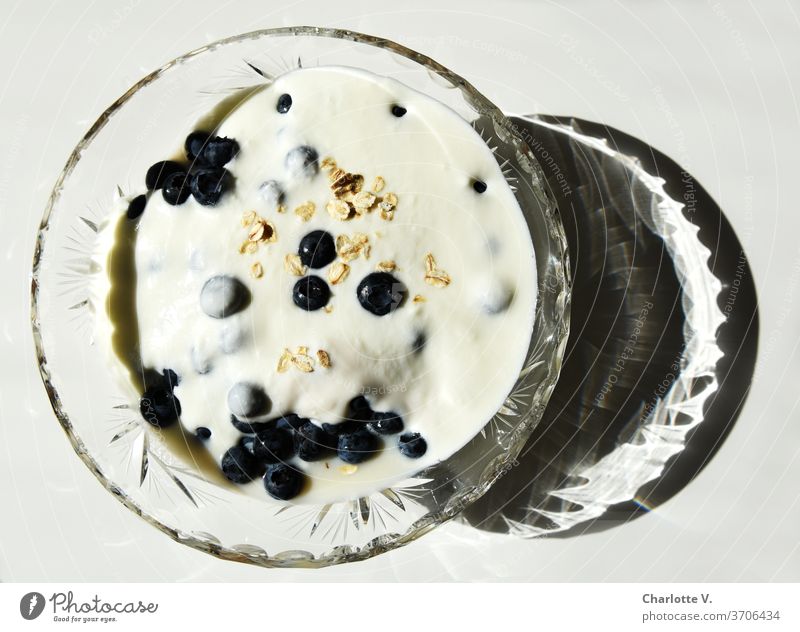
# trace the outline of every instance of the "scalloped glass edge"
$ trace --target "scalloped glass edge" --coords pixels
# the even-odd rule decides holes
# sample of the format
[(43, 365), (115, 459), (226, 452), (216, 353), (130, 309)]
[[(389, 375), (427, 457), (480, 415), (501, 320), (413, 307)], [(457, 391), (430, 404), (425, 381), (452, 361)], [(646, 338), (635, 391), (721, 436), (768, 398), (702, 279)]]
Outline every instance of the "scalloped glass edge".
[[(92, 125), (71, 153), (50, 194), (37, 232), (31, 276), (31, 313), (33, 340), (40, 374), (53, 410), (76, 453), (103, 486), (131, 511), (179, 543), (222, 559), (269, 567), (291, 567), (314, 568), (362, 560), (410, 543), (439, 525), (455, 517), (465, 507), (483, 495), (517, 457), (541, 417), (558, 377), (569, 331), (570, 279), (567, 242), (555, 204), (547, 191), (542, 170), (527, 144), (516, 134), (512, 125), (501, 111), (464, 79), (428, 57), (389, 40), (348, 30), (307, 26), (258, 30), (222, 39), (186, 53), (170, 61), (137, 82), (107, 108)], [(386, 49), (413, 61), (460, 91), (466, 102), (476, 111), (490, 118), (497, 137), (513, 146), (541, 207), (550, 239), (557, 249), (545, 289), (554, 295), (552, 312), (544, 314), (542, 299), (537, 303), (536, 328), (542, 327), (542, 317), (547, 319), (546, 335), (539, 335), (521, 374), (535, 370), (543, 373), (531, 397), (531, 407), (519, 417), (513, 430), (502, 438), (506, 446), (502, 457), (493, 460), (481, 471), (480, 484), (458, 491), (440, 511), (431, 511), (414, 522), (405, 532), (382, 535), (359, 547), (341, 546), (319, 556), (303, 551), (285, 551), (271, 556), (259, 547), (248, 545), (223, 545), (208, 538), (203, 539), (169, 526), (150, 515), (107, 477), (75, 431), (52, 379), (43, 343), (39, 310), (39, 275), (49, 223), (65, 183), (86, 149), (112, 116), (137, 92), (177, 65), (200, 54), (228, 44), (273, 35), (293, 36), (302, 35), (343, 39)], [(491, 427), (502, 413), (498, 412), (484, 427)]]

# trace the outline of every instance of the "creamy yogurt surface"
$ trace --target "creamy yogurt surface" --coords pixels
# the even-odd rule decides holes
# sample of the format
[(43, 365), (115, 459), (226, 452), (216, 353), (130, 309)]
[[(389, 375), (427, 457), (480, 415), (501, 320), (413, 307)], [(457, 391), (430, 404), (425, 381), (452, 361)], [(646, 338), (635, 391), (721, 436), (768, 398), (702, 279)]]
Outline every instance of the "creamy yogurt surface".
[[(510, 393), (524, 361), (533, 325), (537, 288), (533, 247), (526, 222), (512, 191), (487, 144), (471, 126), (446, 106), (396, 81), (353, 68), (321, 67), (292, 71), (247, 98), (222, 120), (214, 134), (236, 140), (240, 150), (225, 166), (234, 180), (215, 205), (205, 207), (191, 197), (179, 205), (168, 204), (158, 190), (151, 192), (138, 223), (135, 245), (136, 301), (141, 364), (157, 370), (172, 369), (180, 378), (173, 391), (181, 406), (180, 424), (191, 434), (200, 426), (211, 431), (203, 443), (216, 462), (244, 436), (231, 422), (230, 390), (238, 383), (257, 385), (267, 395), (263, 421), (293, 412), (318, 424), (341, 422), (351, 399), (364, 394), (373, 410), (397, 412), (407, 433), (419, 433), (428, 446), (421, 458), (408, 458), (397, 447), (399, 434), (380, 436), (381, 452), (354, 467), (335, 455), (310, 463), (294, 457), (288, 462), (306, 474), (307, 482), (297, 502), (328, 502), (364, 495), (393, 484), (453, 454), (481, 430)], [(378, 270), (388, 271), (403, 287), (403, 300), (384, 316), (371, 313), (358, 301), (357, 288), (365, 277)], [(223, 275), (237, 279), (249, 293), (246, 304), (222, 318), (210, 316), (200, 297), (209, 279)], [(328, 232), (338, 244), (336, 260), (317, 270), (304, 267), (296, 255), (302, 238), (316, 230)], [(331, 295), (325, 307), (308, 312), (293, 301), (293, 288), (303, 275), (316, 275), (326, 283)], [(338, 173), (363, 177), (358, 201), (352, 191), (337, 197), (332, 181)], [(267, 498), (260, 479), (240, 486), (243, 492)], [(283, 95), (290, 95), (291, 106), (281, 113), (277, 105)]]

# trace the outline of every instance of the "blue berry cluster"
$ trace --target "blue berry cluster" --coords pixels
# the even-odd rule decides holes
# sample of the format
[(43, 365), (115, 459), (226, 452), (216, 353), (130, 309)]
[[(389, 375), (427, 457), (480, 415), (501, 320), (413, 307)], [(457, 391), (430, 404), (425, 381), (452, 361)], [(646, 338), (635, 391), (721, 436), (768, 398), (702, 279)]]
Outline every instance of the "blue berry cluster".
[(159, 189), (165, 201), (173, 206), (183, 204), (191, 195), (200, 204), (206, 206), (214, 206), (233, 185), (233, 177), (224, 166), (234, 158), (239, 151), (239, 146), (236, 140), (212, 135), (203, 131), (194, 131), (187, 137), (184, 146), (187, 161), (164, 160), (153, 164), (146, 172), (145, 183), (148, 193), (136, 196), (129, 204), (127, 211), (127, 217), (132, 220), (138, 218), (144, 211), (149, 195)]
[[(323, 268), (333, 262), (336, 257), (336, 249), (333, 237), (330, 233), (322, 230), (314, 230), (304, 236), (300, 241), (298, 249), (298, 254), (303, 264), (313, 269)], [(321, 277), (314, 275), (308, 275), (298, 280), (294, 285), (292, 298), (296, 306), (307, 311), (314, 311), (325, 307), (329, 301), (331, 294), (329, 286)]]
[(145, 389), (140, 399), (140, 412), (145, 421), (158, 428), (166, 428), (173, 425), (179, 418), (181, 413), (181, 408), (179, 400), (174, 394), (173, 390), (179, 381), (177, 374), (170, 369), (166, 369), (160, 374), (152, 370), (145, 370), (144, 375)]
[[(262, 476), (266, 492), (275, 499), (289, 500), (299, 494), (306, 483), (304, 473), (286, 462), (295, 457), (307, 462), (315, 461), (336, 456), (345, 463), (358, 464), (370, 459), (383, 449), (383, 437), (400, 434), (405, 427), (398, 413), (373, 411), (366, 397), (358, 396), (349, 402), (346, 416), (340, 423), (319, 425), (294, 413), (289, 413), (263, 421), (257, 421), (253, 418), (263, 419), (270, 407), (269, 397), (258, 385), (239, 383), (230, 390), (228, 400), (232, 424), (243, 435), (236, 444), (225, 453), (221, 463), (222, 472), (233, 483), (244, 484)], [(419, 458), (426, 452), (427, 444), (418, 433), (404, 433), (399, 438), (397, 446), (401, 453), (410, 458)]]
[[(219, 466), (227, 479), (236, 484), (244, 484), (261, 477), (268, 495), (280, 500), (290, 500), (300, 493), (306, 483), (305, 474), (286, 462), (295, 457), (308, 462), (335, 456), (347, 464), (359, 464), (371, 458), (383, 449), (384, 438), (400, 434), (396, 444), (401, 454), (409, 458), (420, 458), (427, 450), (427, 443), (419, 433), (403, 432), (404, 424), (400, 415), (391, 411), (374, 411), (365, 396), (357, 396), (348, 403), (346, 416), (339, 423), (318, 425), (292, 412), (263, 421), (271, 407), (270, 399), (260, 386), (247, 383), (237, 383), (228, 392), (228, 404), (231, 423), (243, 436), (224, 454)], [(146, 387), (140, 401), (140, 412), (147, 422), (158, 428), (168, 428), (179, 419), (181, 412), (180, 402), (173, 392), (180, 378), (169, 368), (160, 373), (150, 370), (145, 371)], [(202, 441), (208, 440), (212, 433), (206, 426), (195, 429), (195, 436)]]
[[(387, 315), (399, 306), (408, 294), (404, 284), (387, 272), (375, 272), (367, 275), (359, 284), (356, 291), (359, 302), (364, 309), (378, 316)], [(333, 236), (325, 230), (313, 230), (301, 239), (298, 249), (298, 254), (303, 264), (312, 269), (324, 268), (336, 259), (336, 248)], [(293, 301), (300, 308), (309, 311), (313, 311), (323, 308), (329, 302), (331, 294), (328, 284), (318, 275), (308, 275), (298, 280), (293, 287)]]

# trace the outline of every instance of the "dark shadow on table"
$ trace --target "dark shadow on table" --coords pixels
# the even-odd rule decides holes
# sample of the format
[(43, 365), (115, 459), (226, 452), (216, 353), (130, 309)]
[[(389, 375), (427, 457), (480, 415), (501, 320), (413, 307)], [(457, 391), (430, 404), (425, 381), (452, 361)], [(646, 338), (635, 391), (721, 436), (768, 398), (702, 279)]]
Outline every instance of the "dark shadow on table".
[[(542, 419), (514, 467), (462, 515), (472, 526), (492, 532), (508, 532), (508, 520), (520, 521), (542, 529), (555, 528), (542, 513), (570, 511), (568, 502), (548, 495), (546, 491), (578, 484), (569, 475), (579, 463), (594, 463), (630, 437), (645, 416), (647, 402), (674, 379), (673, 365), (683, 351), (683, 323), (682, 290), (663, 240), (630, 213), (619, 209), (631, 207), (630, 192), (609, 186), (599, 162), (564, 135), (525, 119), (514, 119), (537, 142), (529, 142), (542, 163), (551, 156), (570, 186), (555, 180), (556, 169), (545, 169), (567, 233), (573, 273), (571, 331), (561, 375)], [(552, 536), (565, 537), (604, 530), (628, 521), (667, 501), (692, 481), (716, 453), (738, 417), (749, 390), (755, 366), (758, 341), (758, 305), (753, 278), (741, 244), (723, 212), (701, 185), (677, 163), (638, 139), (614, 129), (591, 122), (557, 117), (540, 117), (550, 123), (572, 124), (584, 134), (607, 139), (609, 147), (638, 158), (649, 173), (664, 178), (667, 195), (684, 203), (684, 216), (699, 228), (699, 240), (712, 252), (707, 265), (723, 285), (717, 302), (727, 319), (718, 332), (718, 344), (724, 353), (715, 370), (720, 388), (705, 402), (705, 420), (689, 433), (685, 449), (668, 462), (662, 476), (640, 488), (635, 500), (610, 506), (603, 516)], [(598, 394), (637, 325), (641, 331), (614, 388), (598, 402)], [(642, 323), (642, 308), (649, 303), (654, 306)]]

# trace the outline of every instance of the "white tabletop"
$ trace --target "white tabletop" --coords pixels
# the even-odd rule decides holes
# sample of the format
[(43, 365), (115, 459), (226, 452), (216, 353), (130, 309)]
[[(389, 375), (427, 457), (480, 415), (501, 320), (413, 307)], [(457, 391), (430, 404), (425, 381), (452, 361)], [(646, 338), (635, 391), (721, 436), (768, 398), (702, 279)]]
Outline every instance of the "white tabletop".
[[(667, 581), (800, 580), (800, 415), (798, 411), (800, 316), (800, 217), (791, 193), (800, 176), (793, 150), (800, 140), (800, 8), (795, 0), (768, 2), (575, 2), (565, 3), (462, 0), (435, 4), (429, 0), (386, 2), (301, 0), (279, 9), (284, 3), (215, 0), (5, 1), (0, 9), (0, 263), (0, 505), (0, 577), (3, 581), (116, 580), (320, 581), (434, 580)], [(177, 55), (221, 37), (260, 28), (301, 24), (339, 26), (387, 37), (424, 52), (463, 75), (506, 111), (569, 114), (602, 121), (638, 136), (684, 164), (716, 198), (740, 235), (749, 255), (761, 301), (761, 344), (755, 382), (741, 417), (716, 457), (687, 488), (656, 510), (624, 526), (580, 537), (526, 541), (449, 524), (405, 548), (362, 563), (317, 571), (268, 570), (220, 561), (175, 543), (133, 515), (102, 488), (74, 454), (51, 411), (35, 365), (29, 319), (29, 269), (35, 232), (49, 191), (73, 146), (100, 112), (138, 78)]]

